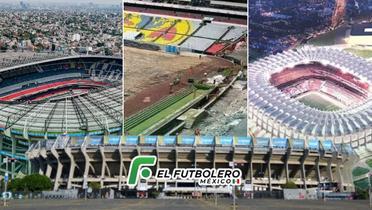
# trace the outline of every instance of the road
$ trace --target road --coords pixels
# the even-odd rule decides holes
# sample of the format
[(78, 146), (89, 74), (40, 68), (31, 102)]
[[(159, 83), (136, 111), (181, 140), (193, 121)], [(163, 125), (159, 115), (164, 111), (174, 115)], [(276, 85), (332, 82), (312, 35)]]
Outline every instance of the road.
[[(219, 199), (217, 207), (214, 204), (214, 200), (177, 200), (149, 199), (145, 200), (133, 199), (127, 199), (105, 200), (97, 199), (95, 200), (21, 200), (11, 201), (9, 206), (7, 207), (0, 206), (0, 209), (15, 210), (127, 210), (180, 210), (188, 210), (192, 209), (199, 210), (228, 210), (231, 206), (231, 200), (227, 199)], [(364, 210), (368, 209), (368, 201), (326, 201), (326, 202), (315, 200), (317, 201), (291, 201), (270, 199), (240, 200), (239, 199), (237, 210), (318, 210), (338, 210), (343, 209)]]

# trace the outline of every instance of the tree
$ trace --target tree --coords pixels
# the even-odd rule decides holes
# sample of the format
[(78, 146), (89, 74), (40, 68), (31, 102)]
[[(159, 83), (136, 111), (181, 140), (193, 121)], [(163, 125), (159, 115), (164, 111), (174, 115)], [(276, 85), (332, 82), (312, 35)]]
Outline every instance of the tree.
[(51, 190), (53, 185), (50, 179), (46, 176), (38, 174), (33, 174), (31, 175), (25, 176), (22, 181), (23, 181), (24, 190), (27, 191), (36, 192), (46, 190)]
[(356, 193), (355, 191), (356, 199), (364, 199), (362, 200), (368, 199), (368, 191), (369, 190), (365, 189), (356, 188)]
[(14, 178), (16, 179), (11, 180), (8, 185), (8, 189), (11, 191), (15, 192), (20, 191), (24, 191), (24, 183), (23, 179), (19, 178)]
[(287, 184), (282, 185), (282, 188), (287, 189), (297, 189), (298, 188), (296, 184), (292, 181), (288, 181), (288, 182), (285, 183)]
[(101, 186), (99, 182), (91, 182), (87, 185), (93, 190), (97, 190), (101, 189)]

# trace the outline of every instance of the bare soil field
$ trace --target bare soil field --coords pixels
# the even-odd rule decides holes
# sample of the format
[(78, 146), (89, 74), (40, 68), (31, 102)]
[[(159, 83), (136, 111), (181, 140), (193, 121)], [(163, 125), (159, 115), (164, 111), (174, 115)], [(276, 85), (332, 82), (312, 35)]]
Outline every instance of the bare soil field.
[[(126, 118), (165, 97), (187, 87), (189, 78), (197, 80), (202, 78), (205, 73), (209, 75), (221, 71), (226, 68), (230, 68), (234, 65), (229, 61), (220, 58), (205, 56), (200, 59), (196, 56), (179, 56), (158, 52), (126, 47), (124, 52), (125, 52), (124, 64), (125, 68), (125, 79), (124, 84), (125, 88), (124, 115)], [(176, 78), (179, 78), (180, 82), (170, 90), (170, 85)]]
[(125, 85), (125, 94), (127, 98), (151, 86), (167, 79), (175, 77), (178, 73), (182, 73), (182, 71), (196, 65), (209, 62), (211, 59), (207, 57), (203, 57), (200, 59), (196, 56), (179, 56), (156, 51), (146, 50), (135, 48), (129, 47), (125, 47), (124, 51)]

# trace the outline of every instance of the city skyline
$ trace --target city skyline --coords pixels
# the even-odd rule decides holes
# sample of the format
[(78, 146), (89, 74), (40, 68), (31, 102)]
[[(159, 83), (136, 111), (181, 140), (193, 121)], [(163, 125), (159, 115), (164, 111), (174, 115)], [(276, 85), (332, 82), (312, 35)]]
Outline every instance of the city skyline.
[(17, 4), (18, 4), (21, 2), (23, 2), (31, 4), (67, 4), (86, 4), (90, 3), (97, 4), (102, 4), (106, 5), (115, 4), (120, 4), (121, 2), (122, 1), (114, 0), (45, 0), (47, 1), (39, 0), (28, 0), (20, 1), (4, 0), (0, 0), (0, 3)]

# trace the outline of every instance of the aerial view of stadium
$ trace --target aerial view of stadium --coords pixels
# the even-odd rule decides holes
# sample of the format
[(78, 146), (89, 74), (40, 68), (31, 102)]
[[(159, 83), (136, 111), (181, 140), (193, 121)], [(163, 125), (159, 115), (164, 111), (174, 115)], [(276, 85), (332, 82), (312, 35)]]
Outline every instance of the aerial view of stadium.
[[(348, 186), (354, 184), (356, 192), (362, 192), (368, 189), (371, 153), (369, 146), (372, 139), (372, 125), (371, 116), (372, 108), (371, 83), (372, 79), (371, 44), (372, 37), (370, 32), (372, 20), (371, 12), (372, 6), (372, 1), (303, 1), (299, 7), (299, 11), (306, 10), (312, 14), (304, 16), (290, 10), (292, 1), (277, 3), (273, 0), (265, 3), (261, 1), (251, 1), (250, 8), (252, 16), (251, 24), (250, 57), (248, 80), (248, 126), (249, 134), (257, 138), (262, 137), (279, 137), (293, 139), (304, 139), (310, 149), (313, 141), (320, 141), (324, 145), (326, 141), (330, 141), (337, 147), (348, 148), (346, 153), (340, 152), (344, 156), (343, 167), (340, 173), (344, 182), (348, 182)], [(296, 20), (304, 23), (301, 27), (291, 28)], [(265, 39), (259, 41), (259, 35), (263, 35)], [(264, 19), (264, 24), (257, 24)], [(326, 177), (329, 182), (333, 177)], [(318, 21), (313, 21), (317, 15)]]
[[(250, 70), (250, 80), (249, 99), (253, 109), (249, 112), (253, 120), (258, 119), (257, 123), (272, 135), (326, 138), (326, 137), (334, 139), (335, 143), (341, 143), (353, 141), (357, 142), (370, 134), (371, 121), (370, 116), (371, 106), (370, 101), (371, 92), (369, 82), (372, 76), (370, 72), (371, 64), (363, 59), (342, 51), (325, 48), (304, 48), (287, 51), (283, 53), (267, 57), (252, 64)], [(264, 111), (261, 116), (256, 110)], [(261, 72), (264, 67), (265, 72)], [(259, 124), (262, 119), (263, 124)]]
[[(41, 29), (36, 35), (30, 32), (39, 27), (38, 23), (51, 18), (55, 19), (62, 18), (70, 12), (74, 14), (74, 18), (80, 17), (68, 6), (57, 9), (50, 9), (48, 13), (35, 9), (33, 5), (21, 4), (10, 5), (4, 4), (8, 9), (0, 8), (4, 20), (13, 19), (13, 15), (17, 14), (21, 19), (27, 17), (35, 22), (25, 24), (21, 22), (10, 24), (6, 21), (1, 21), (0, 43), (1, 47), (0, 58), (0, 134), (1, 175), (8, 173), (12, 178), (31, 173), (31, 164), (24, 155), (27, 150), (34, 142), (56, 139), (59, 135), (68, 134), (77, 138), (89, 135), (100, 135), (121, 134), (123, 117), (122, 110), (122, 81), (123, 69), (120, 48), (113, 47), (109, 50), (105, 50), (97, 41), (105, 41), (113, 45), (116, 39), (106, 35), (97, 35), (99, 40), (91, 39), (93, 32), (87, 33), (82, 29), (61, 35), (57, 37), (49, 34), (48, 29)], [(96, 14), (92, 13), (80, 22), (85, 24), (96, 19)], [(105, 18), (94, 23), (98, 25), (106, 20), (106, 28), (116, 24), (115, 18), (109, 24)], [(7, 172), (5, 158), (14, 159)], [(114, 10), (97, 9), (98, 14), (105, 11), (110, 15)], [(20, 34), (16, 42), (14, 38), (16, 34), (10, 34), (14, 29)], [(85, 8), (80, 11), (82, 15), (90, 11)], [(65, 24), (75, 24), (72, 17), (71, 23), (66, 20)], [(23, 25), (22, 32), (16, 25)], [(62, 25), (57, 25), (63, 29), (68, 26)], [(58, 27), (51, 23), (48, 27)], [(82, 37), (79, 33), (86, 34)], [(14, 12), (8, 12), (11, 8)], [(89, 42), (96, 42), (90, 45)], [(48, 35), (53, 37), (44, 37)]]
[(199, 210), (226, 209), (238, 210), (327, 209), (372, 209), (372, 0), (126, 0), (121, 2), (116, 0), (24, 0), (20, 1), (0, 0), (0, 209), (31, 210), (68, 209), (139, 209)]
[[(190, 6), (186, 8), (182, 5), (161, 3), (146, 1), (124, 1), (124, 65), (125, 71), (124, 80), (124, 132), (129, 135), (150, 134), (192, 134), (196, 132), (206, 135), (220, 135), (227, 134), (246, 135), (246, 85), (245, 81), (246, 71), (246, 38), (247, 33), (245, 4), (239, 4), (239, 10), (235, 11), (231, 8), (223, 9), (212, 7), (202, 7)], [(225, 109), (226, 104), (235, 104), (229, 109)], [(210, 125), (203, 127), (203, 123)]]
[[(0, 117), (2, 135), (2, 151), (8, 151), (12, 154), (21, 154), (30, 142), (46, 139), (54, 139), (59, 135), (66, 133), (74, 136), (97, 135), (120, 134), (122, 127), (122, 103), (121, 99), (122, 93), (122, 61), (121, 57), (88, 56), (63, 56), (55, 58), (41, 57), (39, 61), (24, 59), (28, 63), (15, 65), (1, 69), (0, 75), (2, 79), (0, 90), (1, 94)], [(14, 152), (13, 148), (21, 147)]]
[[(350, 138), (359, 144), (366, 142), (370, 122), (368, 105), (370, 94), (368, 69), (371, 65), (367, 61), (349, 53), (326, 47), (316, 47), (304, 46), (258, 60), (250, 64), (248, 76), (249, 88), (248, 127), (251, 135), (201, 135), (193, 130), (191, 134), (182, 132), (187, 127), (191, 128), (203, 110), (203, 105), (213, 105), (213, 100), (227, 84), (234, 84), (240, 77), (240, 65), (226, 59), (227, 50), (220, 58), (219, 52), (208, 51), (209, 47), (198, 46), (182, 47), (182, 43), (195, 36), (171, 31), (190, 29), (194, 20), (186, 19), (181, 11), (176, 18), (168, 14), (158, 15), (169, 5), (150, 2), (126, 2), (124, 6), (125, 69), (124, 136), (109, 136), (108, 138), (89, 136), (79, 140), (69, 135), (60, 136), (57, 140), (36, 144), (28, 150), (27, 154), (34, 164), (34, 169), (51, 178), (55, 188), (82, 189), (87, 182), (97, 182), (102, 189), (112, 189), (127, 196), (130, 190), (126, 185), (130, 164), (133, 158), (139, 155), (155, 155), (158, 159), (156, 166), (152, 167), (153, 175), (158, 168), (174, 169), (182, 167), (217, 168), (230, 167), (231, 163), (243, 172), (241, 191), (246, 196), (253, 192), (281, 192), (285, 183), (292, 181), (296, 187), (315, 191), (322, 184), (343, 192), (353, 191), (352, 178), (347, 159), (353, 153)], [(149, 191), (159, 191), (169, 196), (192, 195), (196, 190), (208, 195), (215, 193), (229, 194), (229, 188), (203, 188), (190, 181), (164, 182), (152, 177), (135, 188), (137, 197), (147, 197)], [(195, 34), (202, 31), (207, 25), (215, 30), (220, 26), (226, 29), (225, 24), (203, 17)], [(174, 45), (164, 41), (171, 41), (173, 36)], [(146, 10), (141, 5), (152, 6)], [(214, 35), (206, 34), (210, 39)], [(219, 82), (221, 76), (226, 78)], [(337, 121), (340, 114), (343, 118)], [(186, 53), (181, 50), (187, 48)], [(187, 37), (177, 36), (181, 34)]]

